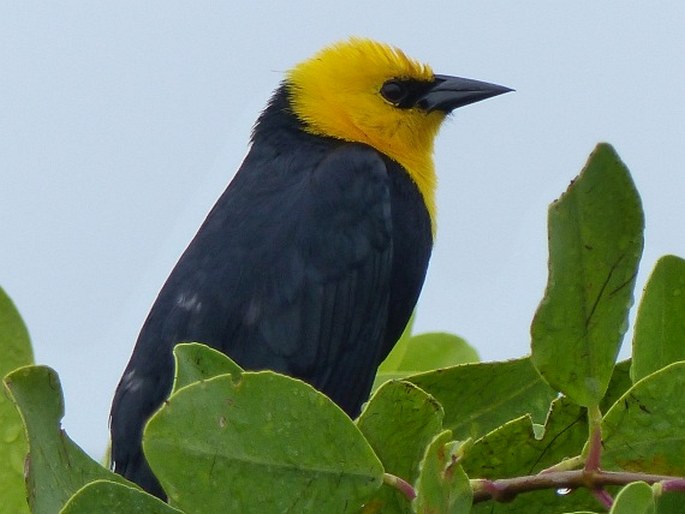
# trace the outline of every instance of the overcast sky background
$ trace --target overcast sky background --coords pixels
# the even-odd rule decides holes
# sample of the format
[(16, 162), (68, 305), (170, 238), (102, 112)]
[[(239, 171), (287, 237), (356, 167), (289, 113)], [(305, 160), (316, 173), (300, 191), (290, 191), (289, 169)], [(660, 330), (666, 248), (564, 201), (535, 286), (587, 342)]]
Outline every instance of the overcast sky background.
[(612, 143), (631, 170), (643, 200), (646, 217), (646, 245), (638, 285), (640, 289), (658, 257), (668, 252), (685, 256), (685, 2), (510, 1), (454, 2), (361, 1), (289, 2), (81, 2), (2, 2), (0, 11), (0, 282), (24, 316), (33, 340), (37, 361), (58, 370), (66, 396), (66, 430), (92, 455), (99, 459), (107, 441), (107, 417), (113, 392), (132, 349), (137, 333), (161, 285), (246, 153), (251, 125), (287, 69), (328, 43), (356, 34), (395, 44), (439, 72), (489, 81), (515, 88), (517, 92), (460, 109), (445, 125), (436, 144), (436, 166), (439, 174), (438, 237), (415, 323), (418, 331), (446, 330), (466, 337), (487, 360), (517, 357), (529, 352), (529, 324), (546, 284), (546, 206), (563, 192), (599, 140)]

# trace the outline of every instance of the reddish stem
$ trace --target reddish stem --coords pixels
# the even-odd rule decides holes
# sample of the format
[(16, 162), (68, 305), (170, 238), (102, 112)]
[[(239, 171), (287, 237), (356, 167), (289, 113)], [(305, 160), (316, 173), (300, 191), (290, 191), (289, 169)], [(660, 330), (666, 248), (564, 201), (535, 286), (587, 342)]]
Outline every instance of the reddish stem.
[(652, 484), (663, 481), (664, 490), (685, 490), (685, 478), (645, 473), (597, 471), (589, 472), (584, 470), (549, 472), (533, 475), (494, 480), (479, 479), (471, 481), (474, 492), (473, 502), (475, 503), (491, 500), (509, 501), (522, 493), (545, 489), (575, 489), (583, 487), (596, 491), (610, 485), (625, 485), (637, 481), (643, 481)]
[(398, 490), (403, 493), (408, 500), (411, 501), (416, 497), (416, 491), (410, 483), (403, 479), (395, 475), (389, 473), (385, 473), (383, 479), (384, 483)]

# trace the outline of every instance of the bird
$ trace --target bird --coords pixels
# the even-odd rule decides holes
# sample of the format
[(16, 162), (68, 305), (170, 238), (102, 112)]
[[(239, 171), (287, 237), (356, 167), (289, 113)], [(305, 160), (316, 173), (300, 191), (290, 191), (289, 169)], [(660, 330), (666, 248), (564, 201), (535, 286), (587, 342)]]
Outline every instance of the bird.
[(142, 327), (131, 356), (115, 392), (110, 415), (112, 469), (161, 499), (166, 494), (146, 461), (141, 444), (144, 425), (170, 393), (174, 376), (172, 349), (179, 342), (198, 341), (224, 352), (246, 370), (271, 370), (304, 380), (331, 398), (353, 419), (369, 395), (377, 368), (398, 340), (414, 309), (424, 281), (436, 230), (436, 175), (433, 159), (434, 140), (442, 123), (454, 109), (513, 90), (499, 85), (432, 72), (431, 67), (409, 57), (400, 48), (370, 39), (352, 37), (325, 47), (287, 72), (253, 126), (247, 156), (164, 283)]

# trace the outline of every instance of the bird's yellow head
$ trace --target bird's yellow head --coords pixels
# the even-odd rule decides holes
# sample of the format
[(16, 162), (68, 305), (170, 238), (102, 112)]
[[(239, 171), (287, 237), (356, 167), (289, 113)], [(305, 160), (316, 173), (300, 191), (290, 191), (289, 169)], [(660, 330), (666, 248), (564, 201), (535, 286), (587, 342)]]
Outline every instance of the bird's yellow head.
[(430, 67), (407, 57), (400, 49), (367, 39), (352, 38), (323, 49), (312, 57), (296, 66), (288, 73), (286, 81), (293, 111), (311, 133), (369, 145), (396, 161), (407, 170), (422, 194), (432, 220), (435, 224), (435, 197), (436, 178), (432, 157), (434, 139), (445, 116), (454, 108), (505, 92), (510, 89), (477, 81), (434, 74)]

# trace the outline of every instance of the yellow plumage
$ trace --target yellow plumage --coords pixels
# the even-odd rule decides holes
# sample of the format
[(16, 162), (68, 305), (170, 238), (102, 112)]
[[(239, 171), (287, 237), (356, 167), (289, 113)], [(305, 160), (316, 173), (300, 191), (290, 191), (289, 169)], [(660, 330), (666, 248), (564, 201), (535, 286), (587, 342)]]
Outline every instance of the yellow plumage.
[(435, 193), (437, 180), (432, 156), (435, 136), (445, 115), (442, 111), (427, 112), (418, 108), (399, 110), (383, 98), (379, 92), (382, 85), (389, 77), (430, 82), (435, 75), (430, 67), (408, 57), (398, 48), (367, 39), (352, 38), (323, 49), (310, 59), (299, 64), (288, 73), (287, 79), (291, 89), (293, 109), (296, 115), (305, 122), (309, 132), (318, 135), (330, 136), (349, 141), (367, 144), (393, 159), (405, 168), (419, 188), (431, 218), (434, 232), (436, 216)]

